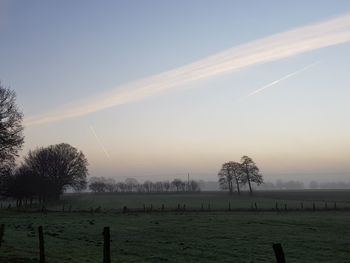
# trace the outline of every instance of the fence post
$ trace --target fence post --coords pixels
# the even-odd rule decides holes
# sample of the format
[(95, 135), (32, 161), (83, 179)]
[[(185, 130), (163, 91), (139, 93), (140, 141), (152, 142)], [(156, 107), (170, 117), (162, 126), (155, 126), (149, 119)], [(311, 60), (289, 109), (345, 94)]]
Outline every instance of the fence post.
[(273, 244), (273, 248), (277, 262), (278, 263), (286, 263), (284, 254), (282, 246), (280, 243), (276, 243), (278, 244)]
[(38, 227), (39, 241), (39, 262), (41, 263), (45, 263), (45, 255), (44, 244), (43, 227), (41, 226)]
[(104, 239), (103, 256), (103, 263), (111, 263), (110, 246), (110, 228), (108, 227), (104, 227), (103, 234)]
[(4, 233), (5, 229), (5, 225), (3, 224), (1, 224), (0, 229), (0, 248), (3, 241)]
[(231, 203), (229, 202), (228, 206), (228, 210), (231, 211)]

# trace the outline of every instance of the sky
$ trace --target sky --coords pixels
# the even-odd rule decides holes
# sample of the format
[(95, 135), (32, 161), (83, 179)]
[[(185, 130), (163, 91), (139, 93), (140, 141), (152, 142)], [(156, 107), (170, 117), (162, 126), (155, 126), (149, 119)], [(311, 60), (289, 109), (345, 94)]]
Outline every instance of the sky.
[(244, 154), (252, 157), (267, 180), (335, 181), (350, 179), (350, 124), (348, 120), (349, 106), (350, 1), (222, 1), (34, 1), (0, 0), (0, 79), (3, 85), (16, 91), (18, 104), (24, 113), (25, 143), (21, 156), (25, 156), (30, 149), (65, 142), (83, 151), (89, 161), (90, 176), (104, 176), (117, 178), (134, 177), (141, 181), (148, 179), (160, 180), (178, 177), (186, 179), (188, 173), (195, 179), (216, 180), (221, 164), (227, 161), (239, 161)]

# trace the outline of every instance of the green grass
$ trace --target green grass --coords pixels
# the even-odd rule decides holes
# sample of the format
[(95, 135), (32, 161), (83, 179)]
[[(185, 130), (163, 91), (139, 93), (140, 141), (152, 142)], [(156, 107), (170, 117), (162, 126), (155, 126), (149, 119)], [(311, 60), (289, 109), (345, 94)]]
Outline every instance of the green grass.
[(48, 263), (69, 262), (102, 262), (103, 241), (102, 232), (104, 226), (111, 226), (111, 242), (112, 262), (275, 262), (272, 247), (272, 243), (281, 242), (285, 251), (287, 262), (349, 262), (350, 254), (350, 211), (330, 211), (308, 212), (298, 211), (278, 213), (274, 212), (209, 212), (128, 213), (124, 214), (118, 212), (119, 207), (126, 205), (137, 208), (144, 203), (151, 203), (155, 206), (164, 203), (170, 206), (186, 202), (190, 206), (197, 207), (203, 202), (219, 206), (221, 201), (227, 204), (229, 198), (235, 201), (237, 206), (250, 206), (252, 200), (265, 204), (274, 204), (274, 201), (296, 203), (302, 200), (306, 202), (336, 201), (348, 205), (348, 191), (311, 192), (265, 192), (253, 197), (245, 196), (238, 198), (219, 193), (202, 193), (198, 195), (91, 195), (87, 194), (77, 195), (68, 195), (64, 197), (66, 203), (72, 203), (73, 207), (82, 208), (101, 206), (104, 212), (91, 214), (86, 212), (50, 212), (46, 214), (11, 210), (0, 210), (0, 223), (6, 224), (4, 245), (0, 248), (0, 262), (8, 263), (21, 262), (37, 262), (38, 254), (38, 243), (37, 226), (42, 225), (44, 229), (46, 251)]

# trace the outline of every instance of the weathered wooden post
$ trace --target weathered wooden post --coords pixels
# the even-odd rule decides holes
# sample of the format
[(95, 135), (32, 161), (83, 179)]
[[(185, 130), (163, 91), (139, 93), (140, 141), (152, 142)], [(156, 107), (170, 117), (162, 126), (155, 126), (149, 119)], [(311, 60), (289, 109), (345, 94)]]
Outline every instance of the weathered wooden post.
[(5, 229), (5, 225), (3, 224), (1, 224), (0, 229), (0, 247), (1, 247), (3, 240)]
[(273, 248), (277, 262), (278, 263), (286, 263), (284, 254), (282, 246), (280, 243), (276, 243), (278, 244), (273, 244)]
[(41, 263), (45, 263), (45, 255), (44, 244), (43, 227), (41, 226), (38, 227), (39, 241), (39, 262)]
[(103, 234), (104, 239), (103, 256), (103, 263), (111, 263), (110, 245), (110, 228), (108, 227), (104, 227)]

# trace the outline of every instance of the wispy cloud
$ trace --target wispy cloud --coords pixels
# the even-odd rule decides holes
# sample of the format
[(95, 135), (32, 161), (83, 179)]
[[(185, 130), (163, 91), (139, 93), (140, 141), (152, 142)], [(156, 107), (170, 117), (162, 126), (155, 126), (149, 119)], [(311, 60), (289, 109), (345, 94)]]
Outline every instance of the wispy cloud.
[(112, 91), (87, 100), (64, 109), (46, 113), (42, 115), (30, 117), (25, 120), (25, 125), (28, 126), (54, 122), (83, 116), (108, 108), (144, 99), (167, 91), (174, 90), (197, 80), (203, 80), (235, 72), (247, 67), (279, 60), (287, 58), (307, 52), (343, 43), (350, 42), (350, 14), (348, 14), (328, 21), (306, 26), (251, 42), (246, 44), (235, 47), (187, 65), (137, 81), (125, 84)]
[(269, 83), (255, 90), (246, 96), (248, 97), (253, 96), (275, 85), (279, 84), (279, 83), (288, 79), (303, 72), (320, 63), (319, 61), (314, 63), (313, 63), (298, 70), (288, 74), (283, 77)]
[(89, 127), (98, 144), (101, 148), (104, 153), (108, 159), (112, 159), (110, 157), (110, 155), (107, 150), (102, 143), (95, 130), (93, 126), (91, 124)]

